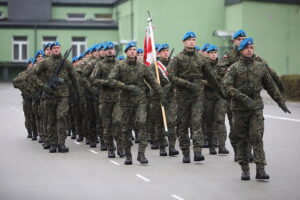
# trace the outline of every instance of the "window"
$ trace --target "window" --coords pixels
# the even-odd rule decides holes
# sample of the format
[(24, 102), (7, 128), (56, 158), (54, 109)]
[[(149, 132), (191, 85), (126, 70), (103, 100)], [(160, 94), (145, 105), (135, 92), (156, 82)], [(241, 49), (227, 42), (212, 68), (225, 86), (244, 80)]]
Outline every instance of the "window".
[(53, 42), (57, 40), (57, 37), (55, 36), (44, 36), (43, 38), (42, 45), (42, 49), (44, 49), (45, 45), (49, 42)]
[(72, 57), (77, 56), (78, 56), (85, 51), (86, 47), (86, 44), (85, 37), (72, 37)]
[(0, 19), (3, 19), (4, 18), (3, 13), (4, 12), (0, 11)]
[(67, 19), (70, 20), (78, 21), (79, 19), (79, 21), (86, 20), (85, 15), (84, 13), (68, 13), (67, 15)]
[(27, 57), (27, 51), (28, 47), (27, 36), (14, 36), (13, 39), (13, 61), (26, 61)]
[(95, 16), (94, 20), (112, 20), (112, 14), (104, 14), (96, 13)]

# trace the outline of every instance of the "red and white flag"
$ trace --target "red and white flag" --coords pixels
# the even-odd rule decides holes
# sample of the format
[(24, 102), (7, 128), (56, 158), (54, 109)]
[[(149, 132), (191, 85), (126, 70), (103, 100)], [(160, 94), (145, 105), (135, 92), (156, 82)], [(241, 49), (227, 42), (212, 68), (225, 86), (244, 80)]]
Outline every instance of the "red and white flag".
[[(152, 26), (148, 26), (146, 30), (146, 33), (144, 41), (144, 62), (146, 66), (150, 66), (153, 62), (156, 62), (156, 54), (154, 42), (153, 31)], [(167, 69), (159, 60), (157, 63), (159, 69), (162, 73), (165, 79), (166, 78), (168, 80), (167, 76), (168, 74)]]

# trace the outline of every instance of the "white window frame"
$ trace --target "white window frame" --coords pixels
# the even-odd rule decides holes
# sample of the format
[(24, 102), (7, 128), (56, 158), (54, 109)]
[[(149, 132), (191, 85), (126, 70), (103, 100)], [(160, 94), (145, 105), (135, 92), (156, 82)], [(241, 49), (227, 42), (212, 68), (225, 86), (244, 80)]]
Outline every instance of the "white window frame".
[(75, 44), (77, 51), (77, 55), (74, 56), (79, 56), (81, 54), (80, 51), (80, 46), (83, 45), (84, 45), (85, 51), (87, 48), (87, 44), (86, 40), (84, 41), (72, 41), (72, 48)]
[[(14, 38), (16, 36), (13, 36), (12, 41), (12, 61), (15, 62), (26, 62), (26, 61), (28, 57), (28, 39), (25, 41), (15, 41)], [(19, 45), (19, 57), (16, 61), (16, 59), (14, 59), (14, 45), (17, 44)], [(25, 44), (26, 44), (27, 50), (26, 49), (27, 53), (26, 58), (24, 59), (22, 59), (22, 45)], [(26, 36), (25, 36), (26, 38), (28, 37)]]

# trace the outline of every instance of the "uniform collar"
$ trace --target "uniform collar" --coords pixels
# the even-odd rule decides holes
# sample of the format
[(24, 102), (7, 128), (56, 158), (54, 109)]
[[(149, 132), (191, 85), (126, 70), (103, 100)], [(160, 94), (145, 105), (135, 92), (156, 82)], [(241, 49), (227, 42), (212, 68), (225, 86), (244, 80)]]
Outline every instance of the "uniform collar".
[(135, 65), (137, 63), (136, 58), (133, 59), (127, 56), (125, 62), (130, 65)]
[(196, 54), (195, 48), (193, 51), (188, 51), (184, 48), (183, 52), (185, 55), (192, 56)]

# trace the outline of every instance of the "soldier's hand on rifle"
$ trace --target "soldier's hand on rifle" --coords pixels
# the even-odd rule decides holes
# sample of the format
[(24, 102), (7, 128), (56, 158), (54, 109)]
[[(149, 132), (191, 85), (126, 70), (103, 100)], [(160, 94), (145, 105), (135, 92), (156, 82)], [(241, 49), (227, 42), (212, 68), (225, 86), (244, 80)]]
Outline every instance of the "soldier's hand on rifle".
[(46, 85), (43, 86), (43, 91), (48, 94), (53, 94), (54, 92), (54, 91), (50, 86)]
[(292, 112), (290, 112), (285, 104), (281, 105), (280, 104), (280, 108), (286, 113), (292, 114), (290, 113)]

